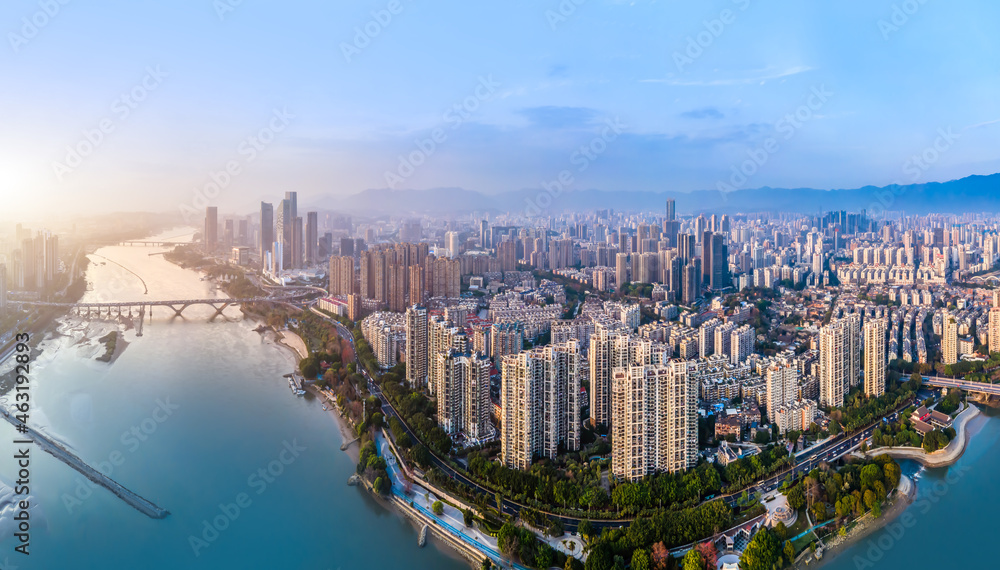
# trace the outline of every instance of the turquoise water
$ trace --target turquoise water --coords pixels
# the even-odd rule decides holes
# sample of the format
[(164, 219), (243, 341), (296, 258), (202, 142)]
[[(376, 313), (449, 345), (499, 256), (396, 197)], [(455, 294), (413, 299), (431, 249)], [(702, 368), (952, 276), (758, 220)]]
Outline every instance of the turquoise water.
[(830, 570), (940, 568), (996, 568), (996, 564), (989, 562), (991, 546), (996, 542), (996, 532), (990, 522), (1000, 510), (1000, 494), (996, 489), (997, 473), (1000, 469), (1000, 415), (994, 410), (986, 410), (983, 415), (973, 420), (970, 425), (974, 434), (966, 451), (956, 464), (946, 468), (920, 469), (912, 462), (903, 462), (903, 472), (916, 472), (918, 493), (913, 503), (897, 518), (882, 529), (852, 546), (823, 568)]
[[(78, 472), (40, 450), (32, 449), (30, 488), (41, 509), (32, 511), (29, 557), (13, 552), (18, 540), (7, 535), (0, 544), (0, 568), (241, 568), (347, 569), (352, 568), (467, 568), (466, 564), (431, 547), (420, 549), (412, 525), (346, 482), (355, 465), (339, 447), (343, 441), (333, 420), (312, 397), (296, 398), (281, 375), (293, 369), (290, 354), (251, 330), (255, 324), (239, 321), (239, 310), (227, 309), (227, 318), (209, 322), (210, 308), (187, 311), (183, 319), (169, 318), (164, 308), (147, 321), (141, 339), (131, 330), (124, 337), (131, 343), (113, 365), (96, 362), (91, 357), (104, 351), (92, 340), (76, 344), (81, 332), (63, 328), (71, 336), (53, 341), (32, 366), (33, 402), (31, 421), (64, 442), (93, 466), (106, 462), (114, 479), (172, 513), (164, 520), (149, 519), (104, 489), (93, 489)], [(150, 291), (147, 298), (137, 277), (110, 263), (89, 268), (88, 277), (95, 285), (84, 300), (199, 298), (210, 294), (210, 284), (150, 253), (150, 248), (112, 248), (99, 252), (141, 275)], [(0, 421), (0, 476), (9, 486), (16, 478), (14, 429)], [(215, 529), (205, 531), (205, 521), (215, 522)]]

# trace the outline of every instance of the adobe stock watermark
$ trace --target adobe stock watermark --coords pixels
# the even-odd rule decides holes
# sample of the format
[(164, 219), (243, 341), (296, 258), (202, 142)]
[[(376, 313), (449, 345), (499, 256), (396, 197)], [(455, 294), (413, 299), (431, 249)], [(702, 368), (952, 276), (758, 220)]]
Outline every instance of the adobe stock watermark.
[(912, 17), (930, 0), (905, 0), (900, 3), (894, 3), (891, 8), (891, 13), (888, 19), (878, 19), (877, 25), (884, 40), (888, 41), (891, 35), (897, 32), (909, 22)]
[(823, 108), (834, 94), (823, 83), (812, 88), (803, 103), (774, 123), (775, 134), (781, 137), (769, 136), (762, 143), (751, 149), (747, 149), (747, 159), (731, 166), (731, 174), (728, 181), (717, 181), (717, 190), (724, 193), (734, 191), (744, 187), (769, 161), (772, 155), (780, 151), (781, 145), (779, 138), (785, 141), (793, 139), (798, 131), (815, 118), (817, 112)]
[(195, 188), (191, 204), (181, 204), (179, 208), (186, 222), (200, 219), (204, 214), (205, 207), (223, 191), (229, 187), (235, 178), (241, 174), (246, 166), (254, 162), (263, 151), (274, 142), (279, 134), (285, 131), (296, 117), (285, 108), (279, 109), (275, 108), (266, 126), (239, 143), (236, 148), (237, 157), (227, 161), (222, 169), (208, 172), (209, 181), (199, 188)]
[[(209, 519), (203, 519), (200, 536), (189, 535), (188, 542), (195, 557), (199, 557), (202, 551), (216, 541), (240, 516), (247, 509), (254, 503), (249, 492), (240, 492), (234, 497), (233, 502), (218, 504), (218, 513)], [(261, 495), (274, 483), (281, 477), (287, 467), (293, 464), (302, 453), (308, 449), (304, 446), (300, 446), (294, 438), (291, 443), (284, 441), (283, 446), (276, 459), (271, 461), (248, 476), (246, 485), (257, 495)]]
[(559, 25), (568, 21), (576, 12), (578, 8), (587, 2), (587, 0), (561, 0), (555, 8), (546, 10), (545, 15), (547, 21), (551, 29), (555, 31)]
[(236, 11), (236, 9), (244, 3), (244, 0), (213, 0), (213, 7), (220, 21), (223, 22), (228, 15)]
[(944, 128), (939, 128), (932, 143), (917, 153), (908, 158), (902, 165), (902, 171), (905, 181), (897, 181), (886, 187), (875, 192), (876, 200), (869, 205), (868, 211), (874, 215), (878, 215), (887, 210), (895, 203), (897, 197), (905, 193), (909, 185), (919, 183), (925, 173), (933, 167), (954, 145), (963, 136), (955, 132), (951, 126)]
[[(576, 173), (582, 173), (608, 149), (610, 143), (618, 139), (628, 126), (617, 116), (613, 119), (607, 119), (599, 134), (571, 153), (569, 161), (576, 166)], [(555, 180), (542, 182), (542, 190), (533, 198), (525, 198), (526, 205), (524, 215), (529, 218), (538, 216), (553, 203), (553, 201), (571, 186), (575, 180), (573, 172), (569, 169), (564, 169), (558, 173)]]
[(678, 72), (683, 72), (684, 68), (692, 64), (704, 54), (726, 30), (728, 26), (736, 22), (739, 13), (749, 9), (752, 0), (730, 0), (738, 8), (738, 12), (728, 8), (721, 10), (716, 18), (702, 21), (703, 29), (695, 34), (686, 36), (687, 43), (683, 51), (673, 51), (672, 58)]
[(349, 65), (353, 58), (361, 54), (372, 42), (378, 36), (393, 22), (395, 18), (405, 10), (405, 6), (401, 0), (390, 0), (384, 8), (370, 12), (371, 19), (362, 25), (354, 28), (355, 34), (350, 43), (342, 41), (339, 46), (346, 61)]
[[(173, 416), (180, 406), (170, 402), (170, 397), (155, 399), (156, 406), (148, 416), (122, 433), (119, 440), (124, 450), (116, 449), (110, 452), (107, 459), (96, 464), (95, 468), (107, 477), (111, 477), (116, 469), (124, 464), (129, 456), (137, 450), (158, 431), (161, 425)], [(93, 495), (93, 491), (98, 488), (98, 484), (80, 475), (76, 480), (76, 485), (72, 493), (63, 493), (61, 498), (64, 506), (70, 515)]]
[[(386, 170), (383, 174), (385, 182), (389, 188), (394, 188), (414, 174), (417, 168), (424, 164), (448, 138), (448, 131), (443, 127), (437, 127), (430, 132), (428, 137), (415, 139), (414, 145), (416, 148), (407, 154), (398, 156), (398, 163), (395, 170)], [(501, 84), (493, 79), (492, 74), (478, 77), (478, 83), (471, 94), (460, 101), (454, 103), (444, 112), (441, 119), (453, 132), (469, 121), (482, 104), (492, 99)]]
[(39, 8), (34, 14), (21, 18), (21, 26), (17, 32), (8, 32), (8, 40), (10, 45), (15, 54), (37, 37), (62, 11), (63, 7), (69, 4), (72, 0), (39, 0), (37, 4)]
[(66, 154), (62, 162), (53, 160), (52, 166), (54, 173), (60, 182), (82, 164), (85, 159), (89, 157), (101, 147), (108, 136), (116, 131), (121, 123), (125, 122), (132, 114), (153, 92), (157, 90), (169, 75), (158, 66), (147, 66), (145, 76), (128, 91), (122, 94), (110, 104), (110, 115), (99, 120), (94, 128), (83, 130), (81, 139), (77, 143), (66, 146)]
[(973, 467), (967, 466), (949, 468), (944, 481), (938, 480), (924, 492), (918, 494), (914, 501), (912, 506), (899, 516), (897, 520), (887, 524), (877, 537), (868, 539), (864, 555), (855, 555), (853, 559), (856, 570), (874, 568), (899, 541), (912, 528), (918, 523), (920, 517), (927, 515), (942, 498), (948, 494), (952, 486), (962, 479)]

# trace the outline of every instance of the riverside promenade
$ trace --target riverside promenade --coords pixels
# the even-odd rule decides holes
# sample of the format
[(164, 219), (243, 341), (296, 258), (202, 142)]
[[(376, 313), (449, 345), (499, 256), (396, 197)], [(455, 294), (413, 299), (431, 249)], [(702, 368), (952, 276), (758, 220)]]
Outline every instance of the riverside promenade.
[(123, 486), (90, 465), (67, 449), (44, 434), (33, 428), (22, 423), (10, 414), (8, 410), (0, 407), (0, 414), (16, 428), (22, 425), (27, 429), (23, 432), (19, 431), (19, 437), (31, 439), (42, 449), (68, 465), (74, 468), (90, 480), (104, 487), (137, 510), (153, 519), (164, 519), (170, 512), (158, 506)]

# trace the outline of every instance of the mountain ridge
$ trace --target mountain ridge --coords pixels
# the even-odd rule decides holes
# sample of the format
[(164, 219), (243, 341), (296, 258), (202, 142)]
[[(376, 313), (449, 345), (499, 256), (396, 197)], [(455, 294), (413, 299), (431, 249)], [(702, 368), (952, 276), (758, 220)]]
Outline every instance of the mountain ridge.
[(845, 210), (879, 215), (883, 211), (900, 211), (909, 214), (945, 213), (957, 214), (1000, 210), (1000, 173), (988, 175), (974, 175), (950, 181), (880, 187), (871, 185), (853, 189), (776, 188), (764, 187), (723, 193), (716, 190), (677, 192), (612, 191), (592, 189), (566, 191), (555, 195), (543, 189), (524, 189), (492, 194), (456, 187), (437, 188), (418, 190), (368, 189), (347, 197), (336, 198), (328, 195), (316, 200), (316, 206), (352, 214), (387, 215), (463, 215), (474, 211), (497, 213), (518, 211), (527, 215), (554, 214), (610, 208), (619, 211), (663, 211), (666, 199), (674, 197), (678, 214), (700, 213), (773, 212), (814, 213), (820, 211)]

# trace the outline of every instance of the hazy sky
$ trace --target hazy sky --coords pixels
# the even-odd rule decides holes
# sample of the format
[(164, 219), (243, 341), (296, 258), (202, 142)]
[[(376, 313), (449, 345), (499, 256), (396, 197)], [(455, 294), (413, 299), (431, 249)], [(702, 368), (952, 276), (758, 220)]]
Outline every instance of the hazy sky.
[[(298, 190), (305, 206), (314, 195), (349, 195), (368, 188), (462, 187), (489, 193), (540, 186), (570, 169), (575, 189), (680, 190), (769, 186), (834, 188), (943, 179), (996, 172), (1000, 145), (1000, 72), (998, 68), (1000, 3), (986, 0), (848, 0), (821, 2), (744, 0), (619, 2), (606, 0), (321, 2), (300, 0), (116, 0), (7, 0), (0, 8), (0, 28), (7, 38), (0, 51), (0, 183), (6, 215), (43, 204), (61, 213), (204, 206), (196, 192), (229, 166), (236, 175), (218, 175), (222, 188), (205, 199), (225, 211), (251, 209), (256, 201), (279, 199), (284, 190)], [(743, 179), (732, 172), (742, 166), (753, 174)], [(933, 161), (907, 162), (920, 153)]]

